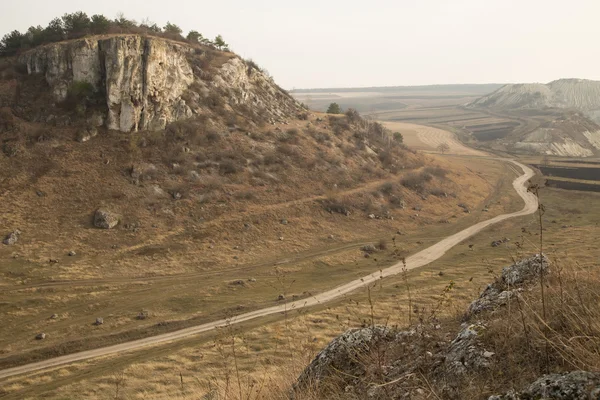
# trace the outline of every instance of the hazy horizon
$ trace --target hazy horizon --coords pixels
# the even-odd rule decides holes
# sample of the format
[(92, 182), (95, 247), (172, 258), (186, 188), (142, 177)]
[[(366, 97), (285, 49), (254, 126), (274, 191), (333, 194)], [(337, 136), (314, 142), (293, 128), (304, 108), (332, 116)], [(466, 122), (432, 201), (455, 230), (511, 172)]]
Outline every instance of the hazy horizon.
[(52, 2), (33, 0), (27, 3), (7, 2), (0, 6), (1, 36), (15, 29), (22, 31), (33, 25), (46, 26), (52, 18), (80, 10), (90, 15), (99, 13), (113, 19), (119, 12), (139, 22), (146, 19), (163, 26), (169, 21), (182, 27), (183, 31), (197, 30), (209, 38), (221, 33), (234, 51), (244, 58), (251, 58), (270, 72), (281, 86), (292, 89), (404, 86), (540, 82), (544, 83), (563, 78), (600, 79), (600, 55), (595, 50), (595, 38), (600, 37), (600, 25), (595, 21), (600, 9), (600, 2), (587, 0), (573, 0), (566, 5), (561, 1), (530, 0), (526, 3), (512, 0), (460, 0), (450, 3), (440, 0), (428, 0), (417, 2), (376, 0), (368, 5), (351, 0), (340, 7), (334, 2), (305, 1), (300, 5), (287, 5), (280, 1), (266, 0), (251, 3), (234, 0), (206, 5), (177, 0), (167, 3), (154, 0), (125, 2), (110, 0), (88, 4), (72, 0), (59, 0)]

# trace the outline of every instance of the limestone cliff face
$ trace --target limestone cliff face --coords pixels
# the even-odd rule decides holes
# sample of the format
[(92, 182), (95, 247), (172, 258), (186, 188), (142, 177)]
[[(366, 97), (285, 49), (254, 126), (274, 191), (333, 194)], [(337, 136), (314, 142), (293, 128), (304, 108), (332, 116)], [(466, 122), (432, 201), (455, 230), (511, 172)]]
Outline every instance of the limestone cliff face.
[(298, 104), (288, 96), (268, 77), (259, 70), (249, 68), (244, 61), (233, 55), (218, 68), (210, 80), (200, 78), (207, 73), (191, 63), (190, 59), (198, 55), (198, 51), (190, 46), (158, 38), (134, 35), (88, 38), (74, 41), (50, 44), (25, 53), (19, 57), (19, 62), (26, 66), (29, 74), (43, 74), (57, 102), (64, 100), (74, 82), (88, 82), (98, 92), (105, 95), (107, 110), (103, 121), (107, 128), (127, 132), (141, 130), (163, 130), (168, 123), (208, 111), (204, 100), (210, 96), (212, 90), (218, 90), (230, 107), (242, 104), (252, 107), (259, 107), (272, 119), (281, 119), (298, 109)]

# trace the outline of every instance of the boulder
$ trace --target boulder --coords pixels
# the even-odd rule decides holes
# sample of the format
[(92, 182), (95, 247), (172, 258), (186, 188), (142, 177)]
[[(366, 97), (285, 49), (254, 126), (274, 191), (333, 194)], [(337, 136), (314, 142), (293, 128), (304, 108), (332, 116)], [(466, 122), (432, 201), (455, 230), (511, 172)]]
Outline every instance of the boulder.
[(370, 253), (368, 254), (374, 253), (378, 250), (377, 249), (374, 245), (370, 244), (369, 244), (361, 247), (360, 250), (366, 253)]
[(360, 358), (379, 345), (390, 342), (397, 338), (397, 334), (387, 327), (381, 326), (375, 326), (361, 329), (352, 329), (347, 331), (330, 342), (324, 349), (319, 352), (315, 358), (306, 368), (302, 373), (294, 386), (295, 389), (302, 389), (318, 383), (325, 378), (338, 372), (347, 378), (363, 376), (367, 367), (363, 361), (362, 363)]
[(18, 229), (17, 229), (7, 235), (3, 241), (3, 244), (8, 245), (12, 245), (16, 244), (21, 233)]
[(115, 227), (119, 222), (119, 215), (115, 213), (105, 209), (99, 209), (95, 212), (94, 219), (94, 226), (103, 229), (111, 229)]
[(467, 316), (479, 313), (485, 310), (493, 310), (504, 305), (525, 286), (537, 281), (539, 278), (541, 268), (544, 275), (548, 275), (549, 269), (548, 267), (549, 261), (544, 255), (542, 258), (544, 262), (540, 263), (540, 255), (535, 255), (531, 257), (521, 260), (510, 266), (503, 268), (501, 277), (491, 284), (486, 287), (477, 300), (473, 301), (468, 308), (467, 312)]
[(534, 399), (547, 400), (563, 400), (586, 399), (600, 399), (600, 374), (583, 371), (573, 371), (573, 372), (561, 374), (549, 374), (541, 377), (524, 390), (520, 392), (511, 391), (503, 395), (490, 396), (488, 400), (530, 400)]
[(484, 324), (480, 323), (475, 324), (465, 324), (457, 336), (451, 343), (446, 352), (446, 356), (444, 360), (444, 374), (446, 378), (451, 377), (457, 377), (469, 372), (475, 372), (490, 367), (489, 352), (482, 347), (480, 337), (486, 328)]
[(149, 316), (149, 312), (145, 310), (143, 310), (139, 312), (136, 318), (138, 320), (144, 320), (148, 318)]
[(38, 340), (44, 340), (46, 338), (46, 334), (44, 333), (40, 333), (36, 335), (35, 339)]
[(103, 323), (103, 318), (101, 317), (97, 317), (94, 324), (98, 326), (98, 325), (102, 325)]
[(81, 130), (77, 132), (76, 140), (81, 143), (89, 141), (93, 137), (97, 136), (97, 129), (94, 127), (89, 127), (87, 128), (81, 129)]

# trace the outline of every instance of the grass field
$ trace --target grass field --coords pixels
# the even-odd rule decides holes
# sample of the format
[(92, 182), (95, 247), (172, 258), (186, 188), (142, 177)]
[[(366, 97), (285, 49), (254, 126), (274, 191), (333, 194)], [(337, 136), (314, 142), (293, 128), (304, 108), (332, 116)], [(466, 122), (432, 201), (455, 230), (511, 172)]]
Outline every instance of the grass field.
[[(473, 212), (467, 215), (456, 204), (460, 201), (451, 197), (414, 201), (422, 204), (423, 210), (417, 213), (409, 209), (392, 220), (375, 220), (367, 224), (342, 216), (330, 215), (322, 217), (336, 224), (335, 237), (329, 240), (323, 233), (323, 245), (308, 251), (273, 257), (272, 261), (214, 272), (162, 277), (119, 280), (114, 278), (45, 286), (3, 290), (2, 297), (14, 299), (13, 308), (6, 313), (11, 319), (5, 329), (12, 332), (47, 331), (49, 344), (57, 343), (47, 351), (27, 352), (35, 342), (31, 336), (3, 336), (7, 348), (20, 356), (3, 358), (4, 365), (55, 353), (120, 341), (225, 317), (276, 303), (280, 293), (288, 299), (300, 298), (377, 270), (481, 219), (519, 208), (519, 201), (510, 186), (514, 173), (507, 174), (505, 164), (491, 160), (457, 159), (452, 161), (455, 171), (463, 177), (472, 176), (468, 185), (452, 190), (465, 192), (459, 197), (466, 200)], [(91, 372), (88, 368), (66, 367), (36, 378), (18, 378), (3, 387), (6, 392), (20, 395), (37, 393), (59, 387), (70, 381), (78, 381)], [(364, 258), (358, 247), (366, 243), (377, 243), (382, 239), (387, 242), (388, 249), (369, 259)], [(41, 301), (36, 303), (35, 311), (18, 315), (16, 309), (27, 310), (25, 306), (36, 295), (55, 299), (46, 309)], [(149, 353), (143, 352), (115, 360), (121, 365), (151, 355), (163, 354), (162, 347)], [(300, 216), (315, 205), (296, 208), (297, 216), (288, 212), (290, 225), (300, 223)], [(150, 312), (149, 320), (139, 321), (134, 318), (142, 307)], [(92, 315), (105, 316), (105, 324), (98, 327), (92, 326)], [(56, 320), (42, 318), (57, 309), (64, 310)], [(40, 385), (38, 379), (46, 375), (48, 386)], [(101, 374), (107, 369), (94, 367), (93, 375)], [(438, 159), (439, 165), (449, 165), (450, 159)], [(397, 247), (391, 246), (395, 235)], [(89, 308), (91, 298), (96, 308)], [(56, 301), (64, 305), (59, 309)], [(207, 340), (204, 336), (194, 340)], [(396, 235), (399, 229), (404, 235)], [(28, 385), (37, 382), (34, 388)], [(10, 307), (7, 300), (4, 307)], [(86, 337), (80, 341), (76, 337)]]
[[(210, 392), (229, 390), (231, 398), (237, 398), (237, 374), (245, 391), (255, 393), (262, 386), (269, 388), (280, 387), (284, 394), (285, 387), (329, 340), (348, 328), (376, 323), (404, 326), (421, 317), (429, 317), (432, 312), (440, 318), (459, 316), (471, 300), (512, 260), (538, 251), (539, 231), (535, 215), (503, 222), (479, 234), (448, 252), (443, 258), (426, 267), (410, 271), (406, 275), (387, 279), (361, 293), (357, 293), (319, 310), (297, 313), (292, 310), (286, 315), (271, 318), (272, 322), (261, 326), (247, 325), (223, 330), (216, 336), (199, 337), (142, 353), (91, 362), (80, 366), (72, 366), (24, 379), (15, 379), (5, 385), (11, 399), (18, 392), (23, 398), (48, 389), (50, 398), (69, 398), (75, 394), (80, 398), (114, 398), (116, 390), (122, 398), (195, 398)], [(578, 264), (583, 267), (594, 266), (600, 253), (594, 241), (598, 233), (597, 225), (600, 220), (599, 194), (588, 193), (584, 194), (554, 189), (543, 189), (540, 197), (547, 210), (543, 220), (546, 252), (553, 260), (564, 263), (576, 255)], [(397, 260), (392, 245), (389, 250), (377, 255), (382, 265)], [(490, 242), (505, 237), (511, 240), (502, 246), (492, 247)], [(286, 277), (283, 282), (293, 291), (296, 283)], [(435, 239), (428, 235), (420, 238), (425, 241)], [(453, 289), (447, 290), (451, 281)]]

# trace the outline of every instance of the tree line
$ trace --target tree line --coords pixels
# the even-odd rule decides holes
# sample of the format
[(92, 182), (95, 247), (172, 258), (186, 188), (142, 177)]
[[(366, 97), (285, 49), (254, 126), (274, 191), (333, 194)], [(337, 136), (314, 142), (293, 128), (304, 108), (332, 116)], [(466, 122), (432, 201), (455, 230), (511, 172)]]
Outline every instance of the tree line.
[(182, 29), (177, 25), (169, 22), (162, 28), (155, 23), (144, 21), (140, 23), (126, 18), (121, 14), (114, 19), (108, 19), (103, 15), (97, 14), (90, 17), (84, 12), (79, 11), (74, 13), (66, 14), (59, 18), (55, 18), (45, 27), (39, 26), (31, 26), (25, 33), (15, 30), (5, 35), (0, 42), (0, 57), (12, 56), (29, 49), (45, 44), (94, 35), (127, 33), (132, 34), (143, 34), (167, 38), (172, 40), (183, 41), (215, 47), (220, 50), (228, 50), (228, 46), (220, 34), (213, 40), (206, 38), (198, 31), (192, 30), (184, 38)]

